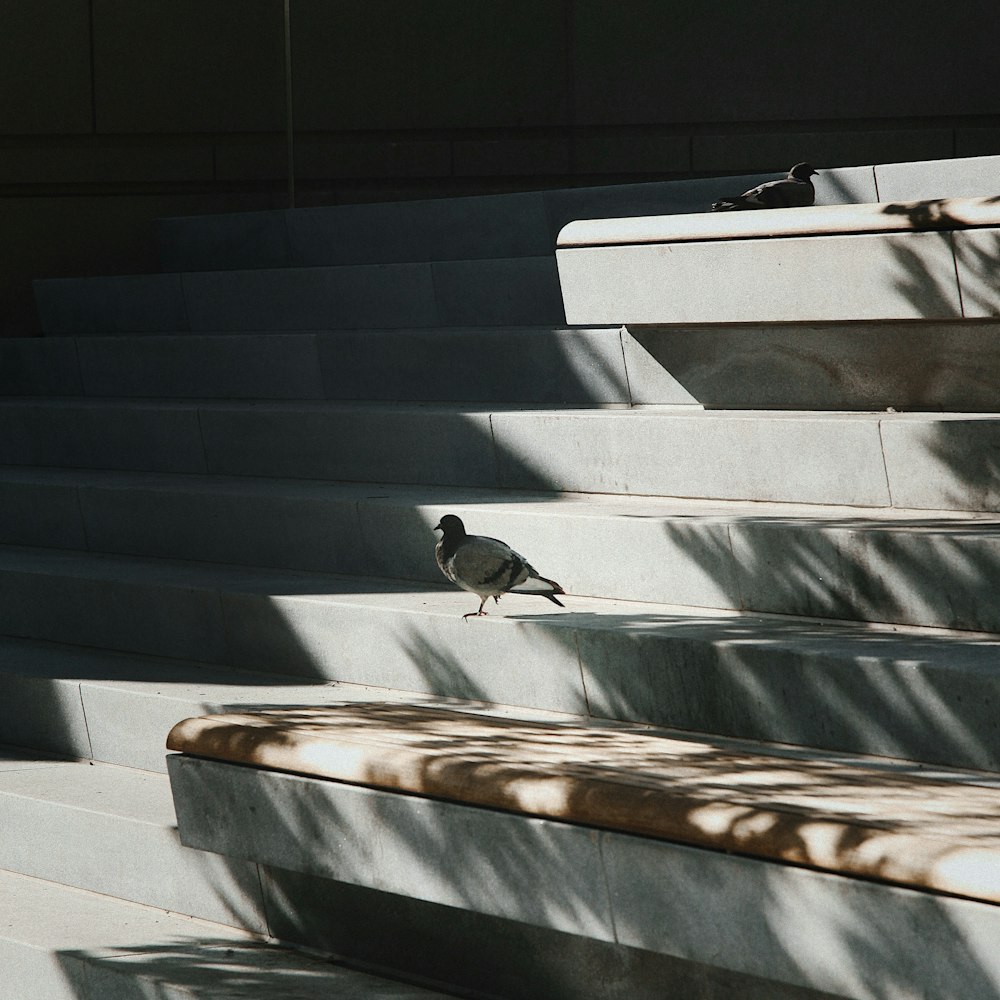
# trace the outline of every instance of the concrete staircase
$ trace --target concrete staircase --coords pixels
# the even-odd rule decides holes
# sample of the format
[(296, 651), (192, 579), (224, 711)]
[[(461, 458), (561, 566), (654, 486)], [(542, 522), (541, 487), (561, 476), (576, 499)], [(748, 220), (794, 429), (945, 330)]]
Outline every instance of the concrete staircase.
[[(975, 361), (996, 356), (995, 321), (878, 324), (897, 343), (965, 343), (971, 361), (949, 352), (941, 381), (923, 381), (933, 412), (897, 413), (898, 354), (857, 356), (865, 378), (823, 378), (809, 361), (805, 383), (753, 381), (777, 363), (766, 350), (734, 375), (717, 347), (746, 333), (759, 344), (791, 337), (795, 329), (697, 328), (691, 336), (716, 353), (706, 368), (675, 329), (650, 343), (639, 329), (565, 326), (553, 252), (555, 233), (571, 218), (661, 214), (710, 203), (715, 181), (163, 221), (163, 274), (38, 282), (44, 339), (0, 342), (0, 634), (0, 988), (5, 1000), (161, 997), (460, 996), (798, 999), (917, 996), (904, 949), (885, 947), (885, 982), (861, 982), (853, 954), (872, 928), (848, 926), (824, 975), (759, 976), (728, 954), (697, 962), (461, 910), (180, 847), (165, 772), (163, 738), (178, 719), (211, 711), (410, 696), (471, 700), (492, 710), (610, 718), (950, 768), (1000, 770), (996, 659), (1000, 643), (1000, 481), (991, 457), (1000, 438), (1000, 398)], [(444, 512), (460, 513), (471, 531), (503, 537), (567, 589), (566, 611), (510, 594), (489, 618), (463, 622), (476, 599), (445, 584), (434, 562), (432, 525)], [(882, 169), (897, 198), (958, 194), (983, 194), (995, 163), (961, 162), (829, 171), (819, 200), (872, 201)], [(797, 331), (850, 346), (867, 328), (848, 323)], [(975, 927), (941, 947), (976, 949)], [(1000, 995), (985, 972), (969, 998)]]

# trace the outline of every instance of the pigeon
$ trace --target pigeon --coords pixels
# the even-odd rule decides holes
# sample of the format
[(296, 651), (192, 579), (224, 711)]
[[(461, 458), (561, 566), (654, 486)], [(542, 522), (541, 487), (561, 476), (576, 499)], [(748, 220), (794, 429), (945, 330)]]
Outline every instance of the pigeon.
[(718, 200), (712, 206), (712, 211), (728, 211), (793, 207), (807, 207), (813, 205), (815, 198), (815, 189), (809, 177), (818, 173), (809, 163), (801, 162), (792, 167), (786, 178), (763, 183), (739, 195)]
[(554, 581), (541, 576), (524, 558), (502, 541), (491, 537), (468, 534), (461, 519), (454, 515), (449, 514), (442, 517), (434, 530), (442, 531), (442, 538), (436, 543), (435, 554), (439, 568), (448, 579), (463, 589), (476, 594), (481, 599), (478, 611), (465, 614), (463, 618), (485, 616), (484, 605), (491, 595), (498, 604), (500, 596), (532, 578), (546, 584), (551, 589), (518, 591), (522, 593), (542, 596), (559, 606), (564, 607), (555, 595), (565, 593), (562, 587)]

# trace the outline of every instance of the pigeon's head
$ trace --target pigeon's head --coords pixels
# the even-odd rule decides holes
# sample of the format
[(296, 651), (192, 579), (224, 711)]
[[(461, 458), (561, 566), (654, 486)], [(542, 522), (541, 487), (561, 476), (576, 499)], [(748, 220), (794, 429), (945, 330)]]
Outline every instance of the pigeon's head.
[(819, 174), (808, 162), (800, 162), (793, 166), (788, 174), (795, 179), (804, 181), (809, 179), (813, 175)]
[(443, 516), (433, 530), (441, 530), (445, 536), (464, 536), (466, 532), (464, 525), (461, 519), (454, 515), (449, 514)]

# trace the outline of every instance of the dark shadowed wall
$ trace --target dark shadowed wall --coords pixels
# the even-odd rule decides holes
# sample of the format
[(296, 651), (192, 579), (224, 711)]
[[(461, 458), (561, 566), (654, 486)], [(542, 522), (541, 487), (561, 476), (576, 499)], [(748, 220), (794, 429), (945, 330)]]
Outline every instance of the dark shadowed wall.
[[(996, 52), (1000, 15), (996, 0), (746, 0), (290, 0), (297, 203), (302, 205), (777, 170), (802, 157), (822, 166), (1000, 153), (1000, 74)], [(155, 269), (149, 222), (158, 215), (263, 208), (287, 204), (284, 0), (0, 0), (0, 330), (10, 335), (37, 329), (28, 281), (37, 276)]]

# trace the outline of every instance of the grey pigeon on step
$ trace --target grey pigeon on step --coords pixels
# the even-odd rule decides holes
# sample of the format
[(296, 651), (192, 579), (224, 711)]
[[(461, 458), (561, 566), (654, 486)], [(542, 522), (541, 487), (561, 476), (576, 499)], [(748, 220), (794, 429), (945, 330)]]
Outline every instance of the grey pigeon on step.
[(565, 593), (562, 587), (554, 581), (543, 577), (519, 554), (504, 542), (491, 537), (468, 534), (461, 519), (453, 514), (444, 515), (434, 530), (442, 531), (442, 537), (436, 544), (435, 553), (438, 566), (448, 579), (462, 588), (481, 597), (478, 611), (465, 614), (463, 618), (487, 615), (483, 608), (488, 598), (492, 596), (497, 604), (501, 595), (530, 580), (536, 580), (548, 586), (546, 590), (520, 590), (519, 593), (542, 596), (561, 607), (565, 606), (553, 595)]
[(815, 190), (810, 178), (818, 173), (809, 163), (801, 162), (792, 167), (786, 178), (763, 183), (739, 195), (714, 201), (712, 211), (727, 211), (797, 207), (807, 207), (813, 205), (815, 198)]

